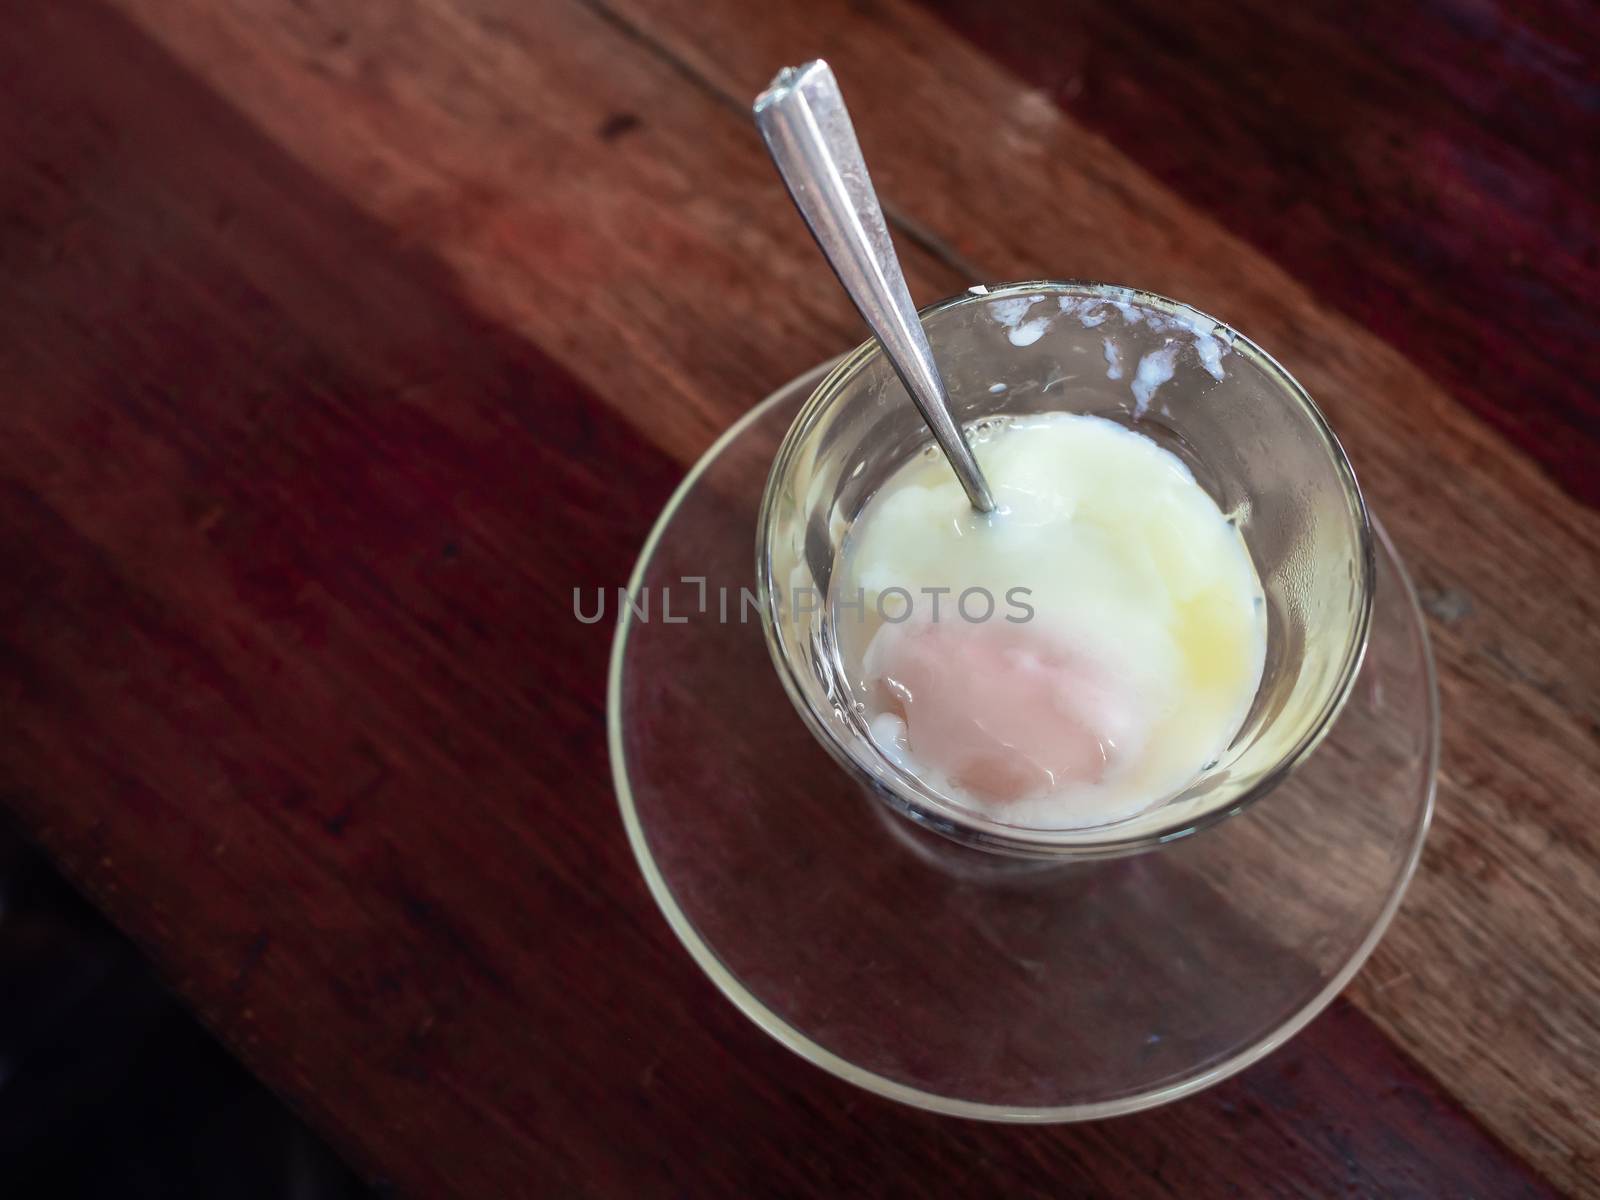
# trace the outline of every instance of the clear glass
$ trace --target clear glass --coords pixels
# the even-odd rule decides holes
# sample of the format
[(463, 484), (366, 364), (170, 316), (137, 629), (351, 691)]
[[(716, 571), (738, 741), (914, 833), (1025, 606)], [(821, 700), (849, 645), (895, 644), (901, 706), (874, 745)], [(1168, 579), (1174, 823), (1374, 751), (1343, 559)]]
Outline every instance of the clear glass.
[[(1028, 282), (972, 291), (924, 310), (924, 323), (960, 420), (969, 425), (1003, 415), (1056, 411), (1096, 414), (1136, 429), (1179, 456), (1243, 535), (1265, 592), (1269, 628), (1265, 670), (1254, 704), (1228, 750), (1174, 797), (1152, 797), (1149, 809), (1131, 819), (1092, 828), (1041, 830), (1011, 824), (932, 789), (880, 753), (850, 692), (836, 625), (826, 604), (808, 612), (795, 596), (828, 596), (843, 540), (868, 499), (902, 463), (931, 446), (931, 437), (875, 342), (864, 345), (837, 365), (807, 402), (779, 448), (763, 498), (757, 545), (757, 573), (771, 654), (794, 705), (827, 750), (895, 811), (947, 836), (990, 850), (1035, 857), (1117, 856), (1187, 834), (1249, 805), (1283, 779), (1324, 737), (1354, 681), (1366, 642), (1373, 600), (1374, 549), (1369, 519), (1350, 464), (1315, 404), (1283, 368), (1241, 334), (1185, 305), (1146, 292), (1093, 283)], [(1136, 385), (1142, 360), (1170, 354), (1171, 377), (1142, 402)]]
[(748, 415), (707, 454), (671, 501), (644, 548), (630, 590), (650, 619), (620, 613), (608, 692), (608, 741), (623, 822), (644, 878), (671, 927), (709, 977), (754, 1023), (811, 1062), (871, 1091), (924, 1108), (971, 1117), (1032, 1122), (1098, 1118), (1167, 1102), (1222, 1079), (1278, 1046), (1319, 1012), (1361, 966), (1395, 911), (1419, 855), (1431, 810), (1438, 722), (1422, 617), (1391, 545), (1378, 535), (1370, 644), (1355, 687), (1323, 745), (1264, 802), (1201, 833), (1132, 857), (1032, 860), (986, 853), (928, 833), (866, 796), (800, 720), (773, 670), (753, 592), (751, 554), (762, 490), (779, 444), (824, 371), (797, 381)]

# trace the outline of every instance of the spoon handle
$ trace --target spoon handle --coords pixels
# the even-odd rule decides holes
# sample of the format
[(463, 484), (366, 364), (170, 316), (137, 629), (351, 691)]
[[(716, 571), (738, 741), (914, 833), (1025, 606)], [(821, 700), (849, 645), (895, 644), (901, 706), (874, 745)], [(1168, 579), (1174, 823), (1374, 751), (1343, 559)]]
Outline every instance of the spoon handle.
[(797, 206), (847, 293), (878, 340), (963, 486), (974, 509), (992, 512), (995, 503), (972, 452), (950, 409), (949, 398), (907, 286), (836, 79), (825, 61), (815, 60), (803, 66), (783, 69), (754, 103), (755, 120)]

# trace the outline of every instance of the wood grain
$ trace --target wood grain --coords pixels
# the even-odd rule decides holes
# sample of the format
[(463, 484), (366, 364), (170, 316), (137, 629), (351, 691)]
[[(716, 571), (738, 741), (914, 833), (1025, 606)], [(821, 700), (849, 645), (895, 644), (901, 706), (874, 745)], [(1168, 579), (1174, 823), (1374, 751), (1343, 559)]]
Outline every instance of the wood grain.
[[(857, 338), (858, 323), (847, 301), (816, 278), (813, 247), (802, 225), (778, 218), (789, 202), (746, 127), (661, 57), (583, 5), (478, 4), (423, 0), (384, 11), (345, 0), (298, 6), (263, 0), (229, 6), (162, 1), (121, 5), (202, 78), (237, 102), (244, 118), (406, 240), (427, 248), (457, 274), (471, 303), (547, 350), (675, 457), (692, 461), (736, 412)], [(943, 294), (961, 285), (946, 265), (913, 253), (906, 270), (920, 291)]]
[[(0, 584), (4, 799), (257, 1071), (305, 1107), (359, 1161), (418, 1195), (901, 1194), (938, 1186), (978, 1194), (1192, 1194), (1237, 1179), (1266, 1194), (1539, 1194), (1542, 1186), (1431, 1081), (1429, 1072), (1563, 1187), (1583, 1187), (1597, 1139), (1581, 1106), (1594, 1068), (1593, 930), (1562, 896), (1595, 895), (1593, 666), (1596, 522), (1385, 343), (1322, 307), (1284, 272), (913, 8), (776, 8), (759, 28), (736, 8), (425, 0), (402, 4), (68, 0), (21, 9), (0, 49), (0, 280), (7, 317), (0, 362), (13, 391), (0, 438), (0, 538), (15, 569)], [(602, 748), (603, 637), (570, 622), (570, 587), (618, 583), (671, 482), (720, 428), (772, 386), (860, 336), (738, 110), (797, 44), (834, 56), (907, 247), (912, 286), (929, 299), (985, 275), (1107, 275), (1177, 293), (1237, 322), (1283, 358), (1325, 404), (1432, 599), (1451, 726), (1438, 832), (1415, 893), (1355, 995), (1377, 1024), (1345, 1004), (1264, 1065), (1183, 1106), (1095, 1127), (1014, 1131), (940, 1120), (874, 1100), (800, 1066), (714, 996), (654, 914), (616, 828)]]
[[(1596, 203), (1597, 84), (1581, 18), (1546, 19), (1512, 4), (1275, 4), (1262, 0), (1209, 0), (1175, 11), (1151, 1), (1063, 6), (1040, 0), (999, 7), (974, 0), (929, 0), (928, 7), (1187, 199), (1273, 258), (1319, 298), (1390, 342), (1587, 504), (1600, 504), (1600, 370), (1590, 349), (1600, 298), (1600, 209)], [(1498, 64), (1492, 72), (1469, 67), (1486, 55)]]

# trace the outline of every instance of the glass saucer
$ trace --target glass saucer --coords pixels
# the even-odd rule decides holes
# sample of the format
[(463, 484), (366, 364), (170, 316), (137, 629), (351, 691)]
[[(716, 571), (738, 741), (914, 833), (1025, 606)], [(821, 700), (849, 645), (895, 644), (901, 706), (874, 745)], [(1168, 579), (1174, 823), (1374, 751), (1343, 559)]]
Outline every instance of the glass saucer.
[(1103, 1117), (1165, 1103), (1221, 1080), (1270, 1052), (1310, 1021), (1358, 971), (1393, 916), (1419, 857), (1432, 809), (1439, 732), (1434, 677), (1421, 614), (1403, 568), (1381, 526), (1370, 642), (1359, 678), (1331, 734), (1293, 776), (1254, 806), (1203, 831), (1129, 858), (1063, 863), (1004, 858), (957, 845), (913, 825), (872, 800), (819, 746), (789, 703), (767, 652), (754, 594), (755, 518), (777, 444), (830, 363), (794, 381), (747, 414), (709, 450), (672, 498), (643, 549), (616, 632), (608, 691), (609, 753), (625, 825), (645, 878), (673, 930), (720, 989), (759, 1026), (809, 1061), (868, 1090), (934, 1111), (1004, 1121), (1068, 1121)]

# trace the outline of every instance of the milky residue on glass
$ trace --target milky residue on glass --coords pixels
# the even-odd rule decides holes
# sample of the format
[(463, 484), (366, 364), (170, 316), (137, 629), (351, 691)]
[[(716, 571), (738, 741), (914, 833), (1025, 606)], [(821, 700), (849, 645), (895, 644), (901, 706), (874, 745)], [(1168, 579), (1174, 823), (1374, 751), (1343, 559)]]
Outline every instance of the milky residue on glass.
[[(1126, 327), (1143, 326), (1153, 332), (1166, 335), (1163, 345), (1141, 356), (1128, 383), (1135, 402), (1135, 416), (1143, 416), (1164, 384), (1174, 377), (1182, 350), (1192, 345), (1200, 367), (1219, 382), (1226, 378), (1222, 359), (1231, 350), (1232, 334), (1201, 314), (1189, 312), (1166, 314), (1125, 299), (1064, 296), (1057, 298), (1057, 312), (1038, 313), (1036, 306), (1045, 298), (1039, 294), (993, 300), (988, 308), (992, 317), (1006, 329), (1011, 343), (1020, 348), (1036, 344), (1059, 316), (1075, 315), (1085, 329), (1100, 327), (1115, 313)], [(1110, 381), (1122, 381), (1127, 375), (1121, 349), (1112, 335), (1104, 339), (1106, 375)]]
[(1008, 329), (1009, 340), (1016, 346), (1025, 347), (1039, 340), (1047, 330), (1051, 322), (1050, 315), (1038, 316), (1025, 320), (1030, 309), (1045, 298), (1041, 295), (1011, 298), (991, 302), (990, 312), (996, 321)]
[(1108, 337), (1103, 339), (1104, 353), (1107, 364), (1107, 378), (1113, 381), (1117, 381), (1123, 379), (1123, 368), (1120, 348), (1112, 338)]

